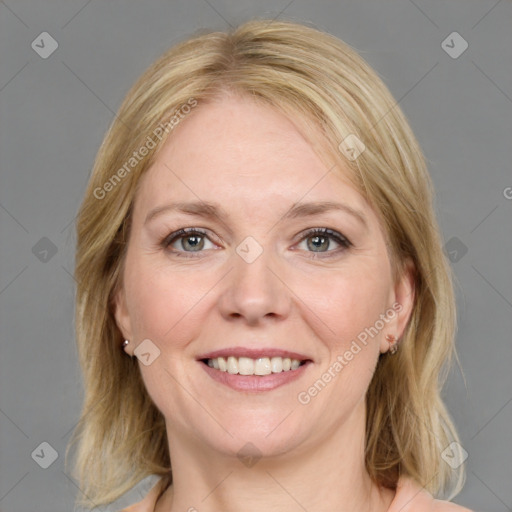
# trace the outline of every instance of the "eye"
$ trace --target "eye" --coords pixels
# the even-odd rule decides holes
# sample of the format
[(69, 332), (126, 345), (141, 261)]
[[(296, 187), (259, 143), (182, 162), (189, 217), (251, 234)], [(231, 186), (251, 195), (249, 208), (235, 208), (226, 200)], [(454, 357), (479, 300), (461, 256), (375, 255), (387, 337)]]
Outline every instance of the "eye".
[[(184, 228), (170, 234), (163, 240), (161, 244), (164, 248), (168, 249), (173, 253), (181, 257), (183, 252), (193, 253), (196, 252), (202, 252), (203, 249), (207, 249), (210, 247), (205, 247), (206, 242), (212, 243), (207, 236), (206, 231), (196, 228)], [(173, 245), (178, 244), (178, 249)]]
[[(353, 245), (345, 236), (338, 232), (327, 228), (315, 228), (306, 232), (301, 240), (301, 243), (306, 243), (306, 250), (316, 253), (330, 253), (326, 256), (321, 257), (329, 257), (333, 255), (332, 253), (337, 254), (344, 251)], [(337, 244), (342, 248), (338, 250), (327, 250), (331, 247), (333, 239), (336, 245)], [(313, 257), (317, 257), (315, 253)]]
[[(199, 228), (183, 228), (174, 232), (167, 236), (162, 240), (161, 245), (175, 255), (180, 257), (194, 257), (193, 254), (188, 256), (184, 253), (202, 253), (204, 249), (214, 248), (213, 244), (209, 238), (206, 231)], [(338, 232), (327, 228), (314, 228), (304, 233), (301, 239), (300, 243), (306, 243), (306, 251), (313, 253), (312, 257), (320, 257), (316, 254), (323, 253), (328, 253), (323, 258), (336, 255), (352, 246), (352, 244), (345, 236)], [(341, 247), (339, 249), (329, 250), (333, 242)], [(205, 246), (207, 243), (211, 243), (211, 247)]]

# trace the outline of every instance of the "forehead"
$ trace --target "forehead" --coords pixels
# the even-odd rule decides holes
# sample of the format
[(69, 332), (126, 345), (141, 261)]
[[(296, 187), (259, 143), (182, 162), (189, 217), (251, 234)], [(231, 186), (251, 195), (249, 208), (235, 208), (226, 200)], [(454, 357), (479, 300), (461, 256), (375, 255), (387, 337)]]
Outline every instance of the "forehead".
[(230, 97), (199, 105), (175, 128), (161, 149), (155, 161), (142, 179), (135, 208), (145, 210), (155, 205), (171, 200), (194, 200), (219, 201), (234, 207), (265, 205), (265, 209), (272, 209), (272, 205), (283, 207), (302, 200), (312, 201), (321, 200), (343, 201), (352, 207), (367, 210), (368, 206), (363, 197), (355, 190), (342, 167), (328, 168), (291, 120), (273, 108), (243, 97)]

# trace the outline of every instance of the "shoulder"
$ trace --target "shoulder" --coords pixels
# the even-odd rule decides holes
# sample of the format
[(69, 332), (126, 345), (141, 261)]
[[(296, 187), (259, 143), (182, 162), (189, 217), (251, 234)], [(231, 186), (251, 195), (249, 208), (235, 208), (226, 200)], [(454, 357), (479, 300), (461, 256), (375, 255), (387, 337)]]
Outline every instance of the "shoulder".
[(451, 502), (440, 500), (434, 500), (434, 505), (433, 512), (474, 512), (472, 510), (457, 504)]
[(157, 483), (153, 486), (143, 500), (129, 506), (119, 511), (120, 512), (154, 512), (158, 499), (165, 489), (169, 483), (168, 479), (164, 478), (160, 478)]
[[(411, 478), (403, 476), (399, 480), (394, 498), (387, 512), (474, 512), (472, 510), (448, 501), (434, 499), (430, 493), (429, 493)], [(166, 488), (169, 482), (164, 478), (161, 478), (151, 489), (143, 500), (123, 509), (118, 512), (153, 512), (159, 497)]]
[(434, 499), (432, 495), (419, 485), (416, 481), (411, 478), (403, 475), (399, 480), (394, 498), (389, 508), (388, 512), (474, 512), (469, 509), (448, 501)]

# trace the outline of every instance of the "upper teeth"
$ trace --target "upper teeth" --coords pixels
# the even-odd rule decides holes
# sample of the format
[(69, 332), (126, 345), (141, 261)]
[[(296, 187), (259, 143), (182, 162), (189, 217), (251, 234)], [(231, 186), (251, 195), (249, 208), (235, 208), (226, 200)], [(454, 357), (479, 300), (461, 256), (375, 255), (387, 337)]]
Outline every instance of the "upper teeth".
[(279, 373), (283, 371), (296, 370), (300, 365), (300, 360), (288, 358), (276, 357), (264, 357), (256, 359), (245, 357), (238, 357), (230, 356), (226, 358), (220, 357), (207, 360), (208, 366), (231, 374), (252, 375), (268, 375), (272, 373)]

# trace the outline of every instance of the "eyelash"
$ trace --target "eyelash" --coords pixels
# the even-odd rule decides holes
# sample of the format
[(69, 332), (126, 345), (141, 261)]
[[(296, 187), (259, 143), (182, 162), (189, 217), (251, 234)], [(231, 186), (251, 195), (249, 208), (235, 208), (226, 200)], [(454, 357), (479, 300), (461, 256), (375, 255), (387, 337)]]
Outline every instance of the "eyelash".
[[(331, 251), (319, 252), (310, 251), (312, 255), (311, 259), (320, 258), (329, 258), (335, 256), (348, 249), (353, 245), (345, 236), (338, 232), (327, 228), (313, 228), (304, 232), (298, 243), (302, 242), (308, 238), (315, 236), (321, 236), (333, 239), (342, 246), (340, 249)], [(177, 240), (194, 235), (199, 235), (209, 239), (207, 232), (199, 228), (183, 228), (166, 236), (161, 242), (162, 247), (178, 257), (193, 258), (193, 253), (200, 253), (205, 251), (176, 251), (168, 247)], [(183, 253), (191, 255), (189, 256), (184, 256)], [(321, 254), (328, 254), (324, 256)]]

